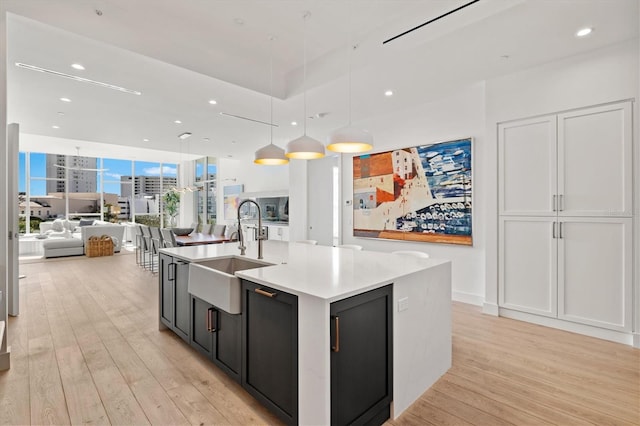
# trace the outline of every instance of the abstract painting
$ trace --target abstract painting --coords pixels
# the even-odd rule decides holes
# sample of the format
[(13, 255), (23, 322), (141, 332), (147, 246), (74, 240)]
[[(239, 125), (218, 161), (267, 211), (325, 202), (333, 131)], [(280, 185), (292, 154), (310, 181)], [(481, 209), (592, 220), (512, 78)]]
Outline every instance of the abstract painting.
[(237, 209), (240, 202), (240, 195), (243, 191), (243, 184), (237, 185), (223, 186), (224, 218), (226, 220), (233, 220), (237, 218)]
[(472, 245), (472, 138), (467, 138), (353, 157), (353, 212), (354, 236), (423, 242)]

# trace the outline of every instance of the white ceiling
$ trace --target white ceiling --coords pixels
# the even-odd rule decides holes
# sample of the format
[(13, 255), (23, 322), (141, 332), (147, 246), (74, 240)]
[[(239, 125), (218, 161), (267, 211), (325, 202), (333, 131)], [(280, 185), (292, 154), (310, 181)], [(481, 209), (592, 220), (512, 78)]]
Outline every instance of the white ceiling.
[[(150, 148), (156, 161), (177, 161), (180, 155), (198, 154), (245, 159), (269, 140), (269, 126), (219, 115), (221, 111), (269, 122), (269, 69), (271, 50), (274, 64), (274, 141), (281, 146), (303, 133), (302, 126), (292, 127), (290, 121), (303, 122), (302, 80), (304, 11), (312, 12), (306, 23), (307, 45), (307, 116), (328, 112), (324, 118), (307, 120), (307, 134), (321, 140), (348, 121), (348, 45), (359, 45), (351, 54), (353, 121), (374, 117), (441, 97), (453, 88), (638, 37), (638, 0), (483, 0), (383, 46), (382, 41), (468, 2), (464, 0), (354, 0), (350, 1), (248, 0), (2, 0), (2, 7), (12, 13), (8, 19), (8, 122), (20, 122), (23, 146), (33, 150), (67, 149), (71, 155), (79, 145), (85, 154), (129, 158), (147, 154), (127, 147)], [(113, 84), (142, 92), (137, 96), (15, 67), (17, 61)], [(580, 40), (574, 36), (576, 30), (585, 26), (595, 27), (594, 34)], [(178, 143), (177, 135), (187, 130), (194, 135), (184, 143)], [(87, 68), (78, 72), (69, 66), (76, 61)], [(382, 96), (385, 89), (395, 90), (392, 99)], [(60, 102), (59, 97), (70, 97), (71, 103)], [(215, 106), (207, 104), (210, 98), (219, 101)]]

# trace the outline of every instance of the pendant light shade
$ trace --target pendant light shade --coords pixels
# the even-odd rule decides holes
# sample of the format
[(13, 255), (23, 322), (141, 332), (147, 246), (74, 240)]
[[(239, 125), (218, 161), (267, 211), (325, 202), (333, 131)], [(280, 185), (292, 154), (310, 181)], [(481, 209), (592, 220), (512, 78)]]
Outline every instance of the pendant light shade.
[(285, 154), (285, 150), (271, 143), (259, 149), (255, 153), (255, 158), (254, 163), (262, 165), (283, 165), (288, 163), (289, 161)]
[(307, 12), (302, 16), (305, 23), (304, 28), (303, 43), (304, 47), (303, 74), (303, 86), (304, 94), (303, 98), (304, 104), (304, 131), (303, 135), (289, 142), (286, 147), (286, 157), (294, 159), (318, 159), (325, 156), (325, 149), (323, 143), (306, 135), (306, 129), (307, 116), (306, 105), (306, 19), (310, 16), (310, 12)]
[(304, 134), (304, 135), (291, 141), (287, 145), (287, 150), (286, 155), (288, 158), (299, 159), (318, 159), (324, 157), (325, 153), (324, 146), (321, 142), (314, 139)]
[(373, 137), (368, 131), (351, 126), (346, 126), (335, 131), (330, 135), (327, 149), (335, 152), (348, 153), (357, 153), (369, 151), (373, 148)]
[[(357, 45), (352, 45), (349, 39), (348, 70), (348, 126), (336, 130), (330, 135), (327, 147), (331, 151), (343, 153), (359, 153), (368, 151), (373, 148), (373, 137), (369, 132), (352, 126), (351, 121), (352, 98), (351, 57), (351, 51), (357, 49)], [(349, 19), (351, 14), (349, 9)]]
[[(254, 163), (261, 165), (281, 165), (288, 164), (289, 160), (285, 155), (285, 150), (273, 144), (273, 49), (271, 46), (270, 73), (270, 125), (269, 123), (270, 131), (270, 143), (267, 145), (259, 149), (255, 153)], [(268, 39), (272, 44), (275, 38), (272, 36)]]

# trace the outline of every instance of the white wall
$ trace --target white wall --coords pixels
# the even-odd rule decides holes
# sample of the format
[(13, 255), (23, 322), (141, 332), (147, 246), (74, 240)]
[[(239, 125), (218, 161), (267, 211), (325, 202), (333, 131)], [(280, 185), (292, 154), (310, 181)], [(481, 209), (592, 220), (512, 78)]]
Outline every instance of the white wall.
[(432, 257), (452, 260), (452, 287), (454, 299), (481, 305), (484, 299), (485, 236), (484, 231), (485, 216), (484, 199), (487, 191), (482, 170), (486, 167), (484, 163), (485, 137), (485, 99), (484, 95), (485, 87), (483, 82), (461, 88), (447, 98), (398, 111), (387, 115), (375, 117), (353, 124), (370, 130), (374, 137), (375, 152), (383, 151), (469, 137), (473, 137), (473, 247), (443, 244), (423, 243), (353, 237), (352, 207), (346, 205), (346, 201), (353, 199), (353, 169), (352, 156), (344, 154), (342, 164), (342, 218), (343, 243), (362, 245), (365, 250), (370, 250), (390, 252), (396, 250), (418, 250), (428, 252)]
[[(638, 39), (584, 54), (574, 56), (516, 73), (487, 81), (486, 86), (486, 140), (483, 163), (484, 181), (488, 189), (485, 194), (485, 235), (489, 236), (486, 241), (486, 275), (485, 312), (497, 313), (498, 260), (497, 249), (497, 123), (509, 120), (545, 114), (638, 97)], [(638, 206), (640, 199), (639, 194), (638, 173), (640, 165), (636, 154), (635, 169), (635, 227), (639, 226)], [(638, 115), (636, 102), (634, 114), (635, 124), (634, 153), (640, 149), (638, 141)], [(638, 284), (638, 266), (636, 266), (635, 280), (635, 295), (640, 291)], [(639, 257), (636, 252), (636, 265)]]

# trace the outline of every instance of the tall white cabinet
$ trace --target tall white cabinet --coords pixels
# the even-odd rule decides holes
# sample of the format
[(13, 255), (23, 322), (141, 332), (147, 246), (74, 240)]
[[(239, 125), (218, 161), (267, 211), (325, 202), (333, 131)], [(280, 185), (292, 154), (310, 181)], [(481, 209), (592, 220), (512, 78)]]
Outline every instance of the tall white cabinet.
[(619, 331), (630, 331), (632, 323), (632, 184), (632, 106), (629, 101), (499, 124), (499, 305), (503, 308)]

